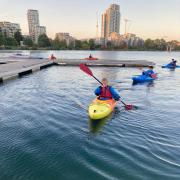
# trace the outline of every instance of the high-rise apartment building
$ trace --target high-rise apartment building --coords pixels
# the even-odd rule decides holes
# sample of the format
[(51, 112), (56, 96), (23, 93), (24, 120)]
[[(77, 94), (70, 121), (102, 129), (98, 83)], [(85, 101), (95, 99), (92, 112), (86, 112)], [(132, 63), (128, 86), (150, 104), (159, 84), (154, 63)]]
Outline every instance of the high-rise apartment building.
[(29, 30), (29, 34), (33, 41), (35, 41), (35, 26), (39, 26), (40, 25), (39, 18), (39, 12), (37, 10), (33, 10), (31, 9), (29, 10), (28, 10), (27, 14), (28, 22)]
[(72, 35), (71, 37), (69, 33), (56, 33), (55, 37), (60, 41), (66, 41), (67, 46), (69, 46), (71, 44), (75, 44), (75, 38), (72, 37)]
[(16, 23), (6, 22), (0, 22), (0, 32), (4, 35), (8, 37), (14, 37), (14, 35), (17, 31), (21, 31), (20, 26), (20, 25)]
[(29, 34), (33, 41), (36, 43), (38, 42), (38, 39), (41, 34), (46, 34), (46, 27), (44, 26), (40, 26), (39, 15), (39, 14), (38, 10), (34, 10), (30, 9), (31, 10), (28, 10), (27, 14), (29, 29)]
[(116, 4), (111, 4), (110, 6), (105, 12), (102, 16), (101, 34), (101, 37), (107, 39), (108, 39), (108, 38), (112, 32), (120, 33), (120, 6)]

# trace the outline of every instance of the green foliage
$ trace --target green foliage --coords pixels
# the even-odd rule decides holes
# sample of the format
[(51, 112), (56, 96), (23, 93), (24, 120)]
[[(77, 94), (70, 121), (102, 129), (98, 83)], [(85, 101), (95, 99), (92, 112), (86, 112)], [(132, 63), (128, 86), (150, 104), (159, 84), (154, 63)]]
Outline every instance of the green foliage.
[(114, 48), (113, 44), (109, 41), (108, 40), (106, 47), (108, 48), (106, 49), (113, 50)]
[(43, 34), (39, 36), (38, 41), (38, 46), (41, 47), (50, 47), (51, 46), (50, 41), (46, 34)]
[(90, 48), (89, 43), (87, 41), (83, 41), (82, 44), (82, 50), (89, 50)]
[(57, 38), (56, 38), (52, 41), (52, 45), (53, 49), (59, 50), (64, 49), (68, 48), (67, 47), (66, 41), (64, 40), (65, 41), (61, 41)]
[(32, 47), (33, 46), (33, 42), (31, 38), (28, 37), (23, 39), (24, 45), (29, 46), (27, 47)]
[(82, 48), (82, 41), (78, 40), (75, 40), (75, 48), (78, 50)]
[(95, 43), (93, 39), (91, 39), (90, 38), (89, 43), (90, 50), (94, 50), (95, 48)]
[(13, 47), (18, 46), (18, 43), (15, 38), (9, 37), (7, 37), (6, 40), (6, 45), (9, 46), (15, 46)]
[(23, 41), (23, 37), (20, 31), (17, 31), (14, 35), (14, 37), (20, 46), (20, 42)]
[(73, 50), (75, 47), (75, 42), (70, 42), (69, 47), (68, 45), (68, 49)]
[(0, 33), (0, 46), (2, 46), (6, 44), (6, 40), (2, 33)]
[(157, 39), (155, 40), (147, 39), (144, 44), (144, 48), (147, 50), (166, 50), (167, 44), (167, 42), (163, 39)]
[(50, 49), (62, 50), (67, 49), (73, 50), (71, 49), (82, 50), (154, 50), (164, 51), (167, 50), (167, 46), (173, 50), (180, 50), (180, 43), (177, 41), (173, 41), (167, 42), (163, 39), (154, 39), (156, 40), (148, 39), (144, 41), (146, 42), (141, 42), (135, 45), (129, 46), (127, 44), (127, 42), (123, 41), (118, 45), (112, 43), (112, 42), (108, 41), (106, 45), (107, 46), (97, 45), (96, 46), (94, 39), (91, 39), (88, 41), (75, 40), (75, 42), (71, 42), (67, 47), (67, 45), (66, 41), (61, 41), (57, 38), (53, 39), (53, 40), (48, 38), (46, 34), (43, 34), (39, 36), (38, 40), (38, 44), (33, 44), (33, 42), (30, 37), (29, 39), (28, 37), (23, 39), (21, 32), (17, 31), (14, 35), (14, 38), (10, 37), (7, 37), (7, 34), (0, 31), (0, 48), (4, 48), (9, 49), (19, 48), (18, 46), (22, 40), (26, 46), (25, 48), (36, 50), (40, 48), (51, 50)]

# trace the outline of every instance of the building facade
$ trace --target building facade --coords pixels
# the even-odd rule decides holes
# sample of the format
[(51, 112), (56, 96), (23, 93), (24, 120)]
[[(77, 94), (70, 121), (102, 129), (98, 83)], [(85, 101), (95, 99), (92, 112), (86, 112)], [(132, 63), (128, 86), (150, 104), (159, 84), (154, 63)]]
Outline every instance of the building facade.
[(38, 10), (34, 10), (30, 9), (29, 11), (28, 9), (27, 15), (29, 30), (29, 34), (33, 41), (35, 41), (35, 26), (39, 26), (40, 25), (39, 18), (39, 14)]
[(44, 26), (34, 26), (34, 37), (35, 39), (34, 40), (36, 44), (38, 43), (38, 39), (40, 35), (45, 34), (46, 34), (46, 27)]
[(67, 46), (71, 45), (69, 44), (74, 44), (75, 46), (75, 38), (69, 35), (71, 34), (67, 33), (63, 33), (65, 32), (61, 33), (56, 33), (55, 38), (56, 38), (60, 41), (66, 41)]
[(46, 27), (44, 26), (40, 26), (39, 15), (39, 14), (38, 10), (29, 9), (27, 13), (28, 24), (29, 28), (29, 34), (32, 39), (35, 43), (38, 43), (38, 39), (41, 34), (46, 34)]
[(112, 32), (115, 32), (119, 34), (120, 32), (120, 6), (116, 4), (111, 4), (110, 6), (105, 12), (102, 16), (101, 33), (101, 37), (107, 39), (108, 39), (108, 38)]
[(125, 35), (121, 35), (115, 32), (111, 33), (109, 38), (108, 39), (113, 45), (119, 47), (123, 47), (123, 46), (128, 48), (135, 47), (142, 47), (144, 44), (144, 40), (142, 38), (138, 37), (134, 34), (129, 33)]
[(6, 22), (0, 22), (0, 32), (7, 37), (14, 37), (14, 35), (17, 31), (21, 31), (20, 25), (16, 23)]

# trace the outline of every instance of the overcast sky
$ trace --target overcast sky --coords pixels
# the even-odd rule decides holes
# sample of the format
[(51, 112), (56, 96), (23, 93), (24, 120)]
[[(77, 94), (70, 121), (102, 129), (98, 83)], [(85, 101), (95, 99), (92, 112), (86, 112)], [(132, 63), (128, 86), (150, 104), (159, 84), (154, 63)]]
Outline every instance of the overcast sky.
[(125, 33), (124, 32), (124, 18), (127, 18), (131, 20), (128, 27), (130, 33), (134, 33), (141, 37), (146, 38), (160, 38), (175, 39), (180, 40), (180, 0), (0, 0), (0, 21), (8, 21), (13, 22), (20, 23), (22, 30), (23, 34), (28, 34), (27, 13), (27, 9), (35, 9), (39, 10), (40, 18), (40, 23), (47, 27), (47, 32), (50, 37), (54, 37), (56, 32), (70, 32), (74, 36), (78, 38), (87, 38), (96, 36), (96, 14), (98, 11), (99, 21), (99, 33), (100, 35), (101, 19), (101, 15), (108, 7), (112, 2), (116, 3), (120, 5), (121, 13), (121, 34)]

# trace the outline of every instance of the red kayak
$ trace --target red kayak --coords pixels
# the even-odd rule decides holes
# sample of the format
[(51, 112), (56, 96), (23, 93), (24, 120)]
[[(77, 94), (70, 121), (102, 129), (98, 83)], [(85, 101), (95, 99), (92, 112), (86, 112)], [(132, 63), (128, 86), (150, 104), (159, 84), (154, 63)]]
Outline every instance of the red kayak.
[(83, 60), (98, 60), (98, 58), (86, 58)]

